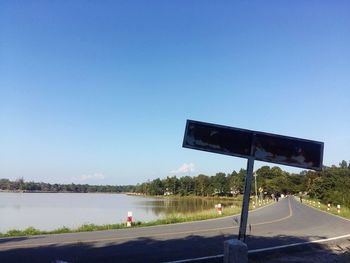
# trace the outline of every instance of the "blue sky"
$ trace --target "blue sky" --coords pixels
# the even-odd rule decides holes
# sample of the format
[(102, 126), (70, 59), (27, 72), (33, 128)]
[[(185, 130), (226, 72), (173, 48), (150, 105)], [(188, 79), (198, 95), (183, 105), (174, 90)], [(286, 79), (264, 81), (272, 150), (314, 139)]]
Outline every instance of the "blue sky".
[[(136, 1), (0, 1), (0, 178), (5, 178), (64, 183), (119, 184), (134, 184), (159, 177), (205, 174), (212, 175), (219, 171), (230, 172), (246, 167), (247, 160), (181, 148), (186, 118), (231, 126), (316, 140), (325, 142), (324, 164), (329, 165), (350, 159), (350, 3), (346, 1), (170, 1), (158, 0)], [(266, 164), (256, 161), (255, 169)], [(288, 167), (282, 168), (289, 171), (301, 171)]]

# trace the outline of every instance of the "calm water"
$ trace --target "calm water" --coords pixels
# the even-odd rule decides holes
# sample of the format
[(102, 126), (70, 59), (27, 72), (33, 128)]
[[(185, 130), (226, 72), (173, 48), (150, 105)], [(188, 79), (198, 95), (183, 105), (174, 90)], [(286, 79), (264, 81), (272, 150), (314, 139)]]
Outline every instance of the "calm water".
[(52, 230), (64, 226), (74, 228), (86, 223), (105, 224), (121, 223), (126, 221), (128, 211), (132, 211), (134, 221), (150, 221), (174, 212), (189, 212), (213, 208), (216, 202), (198, 199), (160, 198), (149, 198), (137, 196), (129, 196), (122, 194), (94, 194), (60, 193), (0, 193), (0, 232), (5, 232), (11, 229), (24, 229), (30, 226), (43, 230)]

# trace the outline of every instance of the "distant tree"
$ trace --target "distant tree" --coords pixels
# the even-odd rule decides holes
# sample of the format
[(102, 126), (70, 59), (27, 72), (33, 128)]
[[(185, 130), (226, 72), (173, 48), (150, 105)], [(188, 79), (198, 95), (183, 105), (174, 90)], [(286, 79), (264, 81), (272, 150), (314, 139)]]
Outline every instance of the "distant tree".
[(229, 192), (229, 186), (227, 181), (226, 174), (221, 172), (217, 173), (216, 174), (216, 175), (211, 178), (213, 187), (216, 194), (223, 195)]
[(3, 190), (10, 190), (11, 186), (11, 181), (8, 179), (0, 179), (0, 189)]
[(236, 195), (243, 192), (244, 180), (245, 176), (243, 174), (239, 174), (235, 171), (234, 171), (229, 175), (227, 177), (227, 181), (229, 189), (232, 194)]
[(348, 167), (348, 163), (344, 160), (343, 160), (339, 163), (339, 167), (343, 169), (347, 169)]
[(149, 194), (152, 195), (162, 195), (164, 194), (164, 190), (162, 182), (159, 178), (158, 178), (154, 180), (150, 183), (149, 188)]
[(306, 182), (306, 177), (301, 175), (302, 174), (292, 174), (287, 176), (287, 180), (289, 183), (289, 192), (293, 194), (297, 194), (300, 192), (305, 192), (306, 190), (306, 186), (305, 188)]
[(169, 175), (167, 178), (162, 181), (164, 189), (164, 192), (169, 192), (176, 195), (177, 193), (178, 195), (178, 189), (180, 184), (179, 181), (176, 176), (169, 177)]
[(261, 180), (266, 179), (272, 179), (273, 177), (273, 175), (269, 166), (262, 166), (262, 167), (256, 170), (256, 175), (257, 173), (258, 178), (261, 178)]
[(189, 176), (184, 176), (179, 179), (180, 188), (179, 189), (179, 194), (183, 196), (191, 195), (194, 194), (195, 184), (194, 178), (193, 178)]
[(194, 178), (195, 182), (195, 191), (196, 195), (201, 196), (210, 195), (212, 194), (211, 190), (212, 190), (210, 186), (210, 181), (208, 176), (201, 174)]

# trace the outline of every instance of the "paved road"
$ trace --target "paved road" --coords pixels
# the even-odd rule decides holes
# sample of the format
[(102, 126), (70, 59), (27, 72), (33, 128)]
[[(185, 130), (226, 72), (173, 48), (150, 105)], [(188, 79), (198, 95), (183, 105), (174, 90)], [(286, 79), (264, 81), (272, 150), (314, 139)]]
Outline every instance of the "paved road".
[[(0, 262), (50, 262), (57, 259), (73, 262), (162, 262), (223, 254), (223, 241), (237, 236), (239, 226), (232, 216), (219, 219), (152, 227), (104, 231), (54, 235), (0, 239)], [(301, 204), (293, 198), (285, 198), (274, 204), (264, 208), (250, 212), (249, 217), (249, 224), (251, 224), (251, 233), (248, 229), (247, 243), (250, 250), (323, 239), (350, 234), (350, 221), (321, 212)]]

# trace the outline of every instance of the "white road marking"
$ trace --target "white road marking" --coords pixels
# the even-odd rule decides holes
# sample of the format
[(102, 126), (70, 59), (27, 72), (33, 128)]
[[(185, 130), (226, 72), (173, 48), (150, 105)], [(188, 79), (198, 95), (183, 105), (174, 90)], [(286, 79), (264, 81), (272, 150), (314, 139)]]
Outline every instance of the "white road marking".
[(175, 261), (163, 262), (166, 263), (183, 263), (195, 261), (204, 260), (210, 259), (221, 258), (223, 257), (223, 254), (219, 254), (221, 255), (210, 256), (197, 258), (189, 259), (179, 260)]
[(350, 234), (346, 234), (346, 235), (339, 236), (326, 239), (315, 240), (311, 241), (302, 242), (291, 244), (279, 246), (272, 247), (268, 248), (258, 249), (248, 251), (248, 253), (254, 253), (267, 251), (279, 249), (284, 248), (297, 246), (302, 245), (317, 243), (324, 243), (326, 242), (345, 238), (350, 237)]

